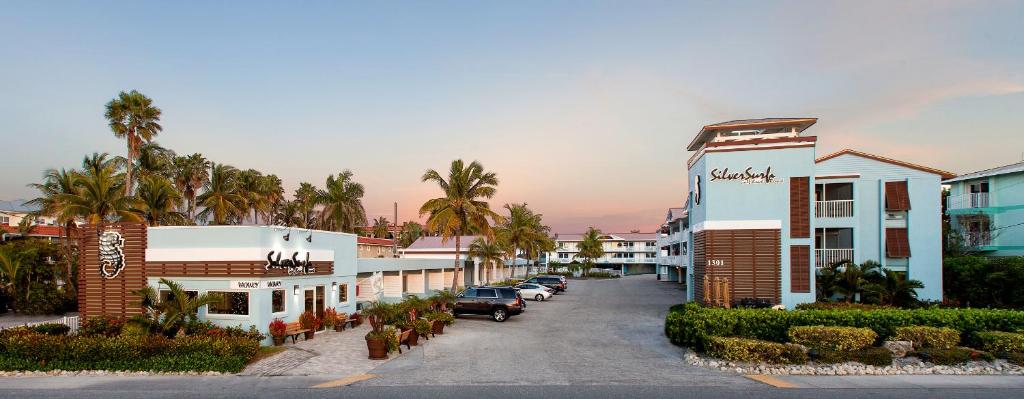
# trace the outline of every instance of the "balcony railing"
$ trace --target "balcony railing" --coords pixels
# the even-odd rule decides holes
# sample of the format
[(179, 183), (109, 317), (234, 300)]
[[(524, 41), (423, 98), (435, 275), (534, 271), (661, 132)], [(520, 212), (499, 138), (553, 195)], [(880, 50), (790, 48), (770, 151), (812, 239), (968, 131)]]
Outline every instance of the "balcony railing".
[(854, 249), (850, 248), (851, 249), (815, 249), (815, 264), (817, 268), (820, 268), (828, 266), (844, 261), (852, 261), (854, 258)]
[(970, 193), (947, 197), (947, 209), (985, 208), (990, 204), (988, 192), (982, 192), (980, 193)]
[(980, 233), (963, 233), (964, 245), (971, 248), (986, 246), (992, 246), (992, 237), (991, 233), (985, 232)]
[(854, 217), (854, 200), (830, 200), (828, 201), (815, 201), (815, 216), (819, 218), (839, 218)]

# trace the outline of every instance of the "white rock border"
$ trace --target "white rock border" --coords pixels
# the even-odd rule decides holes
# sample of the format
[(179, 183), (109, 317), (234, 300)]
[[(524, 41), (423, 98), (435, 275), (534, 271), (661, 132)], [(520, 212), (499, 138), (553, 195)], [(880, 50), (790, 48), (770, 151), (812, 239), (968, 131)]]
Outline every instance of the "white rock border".
[(702, 357), (691, 350), (687, 350), (682, 357), (686, 363), (695, 366), (740, 374), (789, 375), (827, 375), (831, 376), (856, 375), (1024, 375), (1024, 368), (1000, 358), (992, 362), (982, 361), (974, 361), (952, 366), (936, 365), (911, 357), (896, 359), (893, 365), (884, 367), (871, 366), (855, 362), (819, 365), (812, 363), (800, 365), (773, 365), (769, 364), (729, 362), (713, 358)]
[(86, 376), (90, 377), (109, 376), (139, 377), (158, 376), (217, 376), (234, 375), (234, 373), (226, 373), (213, 371), (201, 372), (161, 372), (139, 371), (118, 371), (96, 370), (68, 371), (60, 370), (52, 370), (48, 371), (0, 371), (0, 378), (7, 377), (11, 378), (32, 377), (63, 376)]

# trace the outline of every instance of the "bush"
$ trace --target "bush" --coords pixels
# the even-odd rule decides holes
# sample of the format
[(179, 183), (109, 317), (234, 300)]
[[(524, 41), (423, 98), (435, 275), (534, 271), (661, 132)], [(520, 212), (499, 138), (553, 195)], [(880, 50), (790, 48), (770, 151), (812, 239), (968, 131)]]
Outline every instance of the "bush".
[(893, 360), (891, 352), (887, 348), (872, 347), (853, 351), (813, 350), (810, 352), (811, 358), (818, 363), (827, 364), (848, 362), (852, 361), (872, 366), (883, 367), (892, 365)]
[(930, 362), (937, 365), (955, 365), (971, 361), (975, 361), (984, 360), (989, 361), (994, 360), (994, 356), (985, 352), (975, 350), (967, 348), (933, 348), (910, 353), (910, 355), (918, 357), (923, 361)]
[(977, 340), (983, 350), (1002, 355), (1010, 353), (1019, 353), (1024, 352), (1024, 334), (1018, 333), (1013, 333), (998, 331), (983, 331), (976, 334)]
[(81, 322), (79, 330), (79, 335), (86, 336), (102, 336), (111, 337), (120, 335), (123, 327), (125, 323), (124, 319), (109, 315), (100, 315), (85, 319)]
[(14, 298), (14, 307), (19, 313), (27, 315), (43, 315), (64, 314), (66, 301), (64, 291), (60, 289), (53, 283), (32, 283), (27, 300), (23, 292)]
[(276, 317), (269, 325), (269, 333), (274, 337), (283, 337), (287, 329), (287, 324), (280, 319)]
[(425, 315), (426, 319), (432, 321), (440, 321), (447, 326), (454, 324), (455, 320), (454, 316), (446, 312), (431, 312)]
[(48, 335), (67, 335), (70, 330), (70, 327), (66, 325), (57, 323), (43, 323), (32, 327), (32, 330), (41, 334)]
[(665, 334), (675, 344), (703, 350), (707, 340), (714, 336), (730, 336), (751, 338), (786, 343), (789, 328), (796, 326), (820, 325), (831, 326), (866, 327), (876, 332), (882, 341), (894, 336), (897, 327), (918, 326), (949, 327), (959, 331), (962, 337), (972, 336), (975, 332), (992, 330), (1013, 331), (1024, 327), (1024, 311), (985, 309), (880, 309), (867, 311), (857, 310), (805, 310), (785, 311), (769, 309), (737, 309), (705, 308), (693, 303), (673, 306), (666, 317)]
[(26, 329), (0, 332), (0, 370), (12, 371), (17, 370), (34, 371), (65, 370), (170, 371), (211, 371), (234, 372), (242, 370), (246, 364), (260, 350), (259, 342), (243, 337), (219, 337), (189, 336), (172, 339), (159, 335), (137, 336), (83, 336), (45, 335)]
[(814, 302), (812, 303), (805, 303), (796, 305), (796, 310), (867, 310), (888, 309), (892, 309), (892, 307), (884, 305), (868, 304), (849, 302)]
[(589, 278), (617, 278), (622, 277), (618, 274), (614, 274), (609, 272), (592, 272), (587, 274), (588, 279)]
[(1018, 352), (1010, 353), (1005, 354), (1006, 359), (1011, 363), (1020, 366), (1024, 366), (1024, 353)]
[(911, 341), (915, 349), (949, 349), (955, 347), (960, 341), (960, 335), (958, 331), (954, 329), (946, 327), (911, 326), (897, 328), (892, 340), (901, 341)]
[(843, 351), (851, 351), (863, 349), (872, 345), (877, 338), (877, 334), (869, 328), (813, 326), (797, 326), (789, 329), (788, 334), (791, 342), (820, 350)]
[(707, 354), (724, 360), (746, 362), (761, 362), (777, 364), (793, 364), (806, 363), (807, 355), (798, 346), (758, 340), (732, 337), (714, 337), (709, 340)]
[(944, 295), (949, 299), (967, 306), (978, 307), (1024, 308), (1024, 290), (1019, 289), (1024, 285), (1024, 257), (1008, 257), (992, 258), (977, 256), (958, 256), (945, 258), (943, 266), (943, 279), (947, 282), (957, 282), (953, 284), (948, 283), (944, 285)]

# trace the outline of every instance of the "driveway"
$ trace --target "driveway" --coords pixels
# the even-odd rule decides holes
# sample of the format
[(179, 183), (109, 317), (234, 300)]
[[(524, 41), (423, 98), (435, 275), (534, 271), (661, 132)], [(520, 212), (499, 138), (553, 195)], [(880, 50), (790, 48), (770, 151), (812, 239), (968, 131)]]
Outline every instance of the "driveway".
[(682, 349), (671, 345), (663, 334), (663, 322), (669, 306), (683, 301), (684, 291), (676, 284), (657, 281), (652, 274), (609, 280), (570, 280), (568, 291), (544, 302), (529, 301), (527, 312), (502, 323), (493, 322), (486, 316), (462, 316), (444, 335), (422, 347), (379, 366), (369, 372), (379, 377), (355, 385), (598, 385), (755, 386), (754, 382), (737, 375), (690, 366), (682, 361)]

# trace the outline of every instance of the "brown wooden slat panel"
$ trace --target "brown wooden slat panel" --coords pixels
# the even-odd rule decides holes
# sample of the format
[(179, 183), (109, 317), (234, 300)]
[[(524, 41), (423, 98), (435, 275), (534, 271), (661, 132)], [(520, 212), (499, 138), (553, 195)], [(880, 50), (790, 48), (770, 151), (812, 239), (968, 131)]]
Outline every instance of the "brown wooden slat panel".
[(807, 245), (792, 245), (790, 248), (790, 278), (791, 292), (798, 293), (810, 293), (810, 247)]
[(890, 182), (885, 182), (885, 206), (887, 211), (905, 211), (910, 210), (910, 203), (908, 190), (906, 181), (892, 181)]
[(810, 238), (810, 196), (809, 177), (790, 177), (790, 238)]
[(906, 258), (910, 257), (909, 241), (908, 236), (908, 232), (906, 228), (886, 228), (886, 256), (890, 258)]

